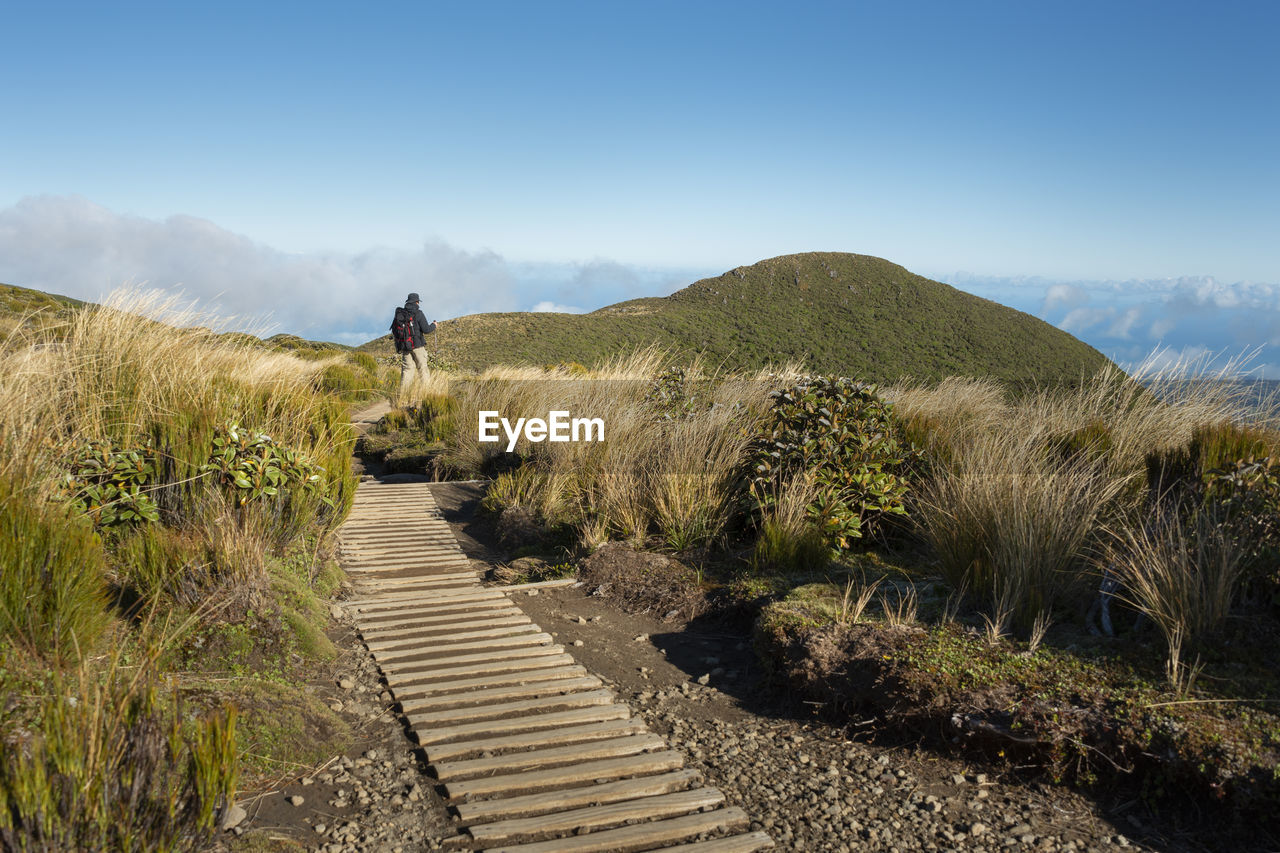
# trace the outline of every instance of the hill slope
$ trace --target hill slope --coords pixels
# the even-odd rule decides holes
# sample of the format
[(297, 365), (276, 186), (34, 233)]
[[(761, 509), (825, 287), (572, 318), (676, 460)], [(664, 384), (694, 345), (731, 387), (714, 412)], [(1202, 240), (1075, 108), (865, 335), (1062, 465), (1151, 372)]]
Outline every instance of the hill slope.
[[(1108, 363), (1102, 354), (1070, 335), (1034, 317), (914, 274), (890, 261), (863, 255), (815, 252), (773, 258), (697, 282), (669, 296), (631, 300), (582, 315), (543, 313), (501, 313), (470, 315), (439, 324), (440, 354), (464, 368), (476, 369), (493, 364), (543, 364), (573, 361), (589, 364), (650, 343), (706, 356), (711, 363), (749, 369), (800, 358), (812, 369), (885, 382), (908, 374), (921, 379), (958, 375), (990, 376), (1014, 382), (1074, 381)], [(392, 351), (389, 334), (360, 348), (379, 353)]]

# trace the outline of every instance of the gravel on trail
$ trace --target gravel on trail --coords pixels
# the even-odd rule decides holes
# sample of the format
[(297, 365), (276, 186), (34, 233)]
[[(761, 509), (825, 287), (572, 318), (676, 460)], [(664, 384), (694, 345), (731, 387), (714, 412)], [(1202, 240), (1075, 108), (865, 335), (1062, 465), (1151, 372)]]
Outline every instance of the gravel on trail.
[[(822, 723), (811, 708), (767, 688), (745, 634), (712, 624), (665, 622), (651, 615), (626, 613), (586, 588), (561, 587), (513, 591), (512, 599), (645, 719), (648, 726), (685, 754), (687, 764), (751, 816), (751, 829), (769, 832), (779, 851), (1116, 851), (1120, 850), (1201, 851), (1209, 848), (1185, 838), (1164, 836), (1139, 805), (1110, 817), (1089, 797), (1057, 786), (1023, 782), (910, 743), (896, 744)], [(347, 622), (335, 638), (345, 651), (332, 683), (332, 704), (361, 731), (360, 746), (325, 767), (294, 779), (249, 804), (246, 825), (309, 850), (343, 853), (474, 849), (457, 829), (374, 664)], [(469, 557), (495, 564), (506, 559), (473, 509), (480, 493), (477, 485), (442, 484), (435, 496)]]

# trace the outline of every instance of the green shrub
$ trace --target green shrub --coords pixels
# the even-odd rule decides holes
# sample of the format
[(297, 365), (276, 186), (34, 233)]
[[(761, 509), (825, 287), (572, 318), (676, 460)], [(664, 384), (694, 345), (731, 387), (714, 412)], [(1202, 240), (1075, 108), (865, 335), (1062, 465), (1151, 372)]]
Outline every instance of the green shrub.
[(777, 484), (806, 472), (814, 476), (815, 496), (809, 512), (828, 541), (841, 549), (849, 547), (851, 540), (873, 533), (884, 516), (905, 514), (904, 498), (909, 488), (900, 473), (915, 451), (902, 444), (890, 404), (880, 398), (875, 387), (843, 378), (808, 377), (772, 394), (773, 403), (763, 431), (752, 443), (750, 461), (750, 490), (758, 506), (767, 506)]
[(127, 680), (114, 669), (104, 682), (82, 670), (78, 686), (57, 677), (40, 703), (38, 731), (22, 748), (5, 749), (0, 759), (0, 848), (7, 850), (171, 851), (204, 849), (213, 838), (223, 812), (231, 804), (238, 776), (234, 712), (219, 713), (182, 727), (180, 710), (163, 705), (153, 679), (143, 675)]
[(213, 438), (214, 450), (202, 471), (214, 474), (220, 482), (230, 490), (237, 504), (241, 505), (270, 498), (288, 498), (296, 494), (316, 497), (323, 502), (329, 501), (324, 492), (323, 468), (317, 465), (304, 453), (278, 445), (269, 435), (230, 424)]
[(1255, 600), (1280, 608), (1280, 459), (1268, 456), (1261, 459), (1241, 459), (1223, 468), (1206, 473), (1206, 501), (1216, 517), (1221, 519), (1222, 535), (1240, 554), (1245, 588)]
[(74, 455), (62, 484), (63, 493), (71, 499), (76, 507), (87, 513), (94, 523), (102, 527), (141, 522), (153, 522), (159, 520), (159, 510), (148, 491), (157, 475), (156, 454), (150, 444), (137, 448), (123, 448), (107, 442), (91, 441), (82, 446)]
[(327, 367), (319, 375), (316, 380), (316, 386), (318, 390), (339, 395), (345, 399), (352, 399), (360, 396), (369, 389), (370, 384), (367, 376), (362, 375), (350, 366), (345, 364), (334, 364)]
[(206, 545), (186, 532), (174, 530), (158, 525), (149, 525), (129, 532), (117, 538), (112, 547), (112, 562), (118, 566), (121, 585), (130, 588), (145, 601), (165, 600), (181, 606), (199, 604), (210, 584), (214, 560)]
[(447, 395), (428, 395), (421, 400), (414, 412), (417, 424), (421, 427), (428, 442), (448, 441), (455, 428), (458, 403), (454, 398)]
[(762, 524), (752, 554), (752, 567), (757, 574), (770, 569), (778, 569), (789, 574), (808, 573), (820, 570), (829, 564), (831, 557), (831, 550), (821, 532), (810, 523), (797, 530), (775, 518), (767, 518)]
[(94, 647), (109, 621), (103, 575), (104, 559), (101, 543), (88, 519), (74, 513), (66, 504), (47, 503), (0, 475), (0, 635), (10, 638), (34, 654), (48, 655), (57, 660), (70, 660)]

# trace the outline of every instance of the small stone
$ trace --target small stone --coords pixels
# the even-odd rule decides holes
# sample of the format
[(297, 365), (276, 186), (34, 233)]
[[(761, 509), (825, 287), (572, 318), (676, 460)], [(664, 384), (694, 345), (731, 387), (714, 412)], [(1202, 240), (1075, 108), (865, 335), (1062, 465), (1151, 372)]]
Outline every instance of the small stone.
[(338, 680), (338, 686), (344, 690), (352, 690), (356, 685), (355, 681), (348, 677), (344, 677)]
[(707, 673), (701, 676), (697, 679), (697, 683), (701, 685), (705, 685), (709, 684), (711, 676)]
[(581, 616), (577, 616), (576, 619), (577, 624), (586, 625), (588, 620), (585, 617)]
[(304, 786), (309, 786), (314, 785), (315, 781), (313, 777), (308, 776), (301, 779), (300, 784)]
[(633, 638), (633, 642), (643, 642), (649, 639), (649, 634), (640, 634)]
[(575, 647), (581, 647), (585, 645), (584, 641), (580, 640), (574, 640), (572, 644)]
[(228, 831), (237, 827), (244, 821), (247, 816), (246, 810), (238, 805), (233, 804), (228, 810), (222, 818), (221, 827), (224, 831)]
[(344, 614), (343, 608), (339, 605), (335, 604), (330, 604), (330, 611), (331, 617), (335, 620), (339, 620), (343, 618)]
[(377, 760), (379, 756), (378, 750), (374, 749), (369, 749), (371, 750), (366, 751), (364, 755), (365, 758), (371, 761)]
[(305, 801), (303, 797), (299, 795), (293, 795), (288, 798), (288, 802), (296, 807), (301, 806)]
[(324, 834), (327, 829), (326, 824), (320, 823), (315, 825), (313, 829), (316, 834)]
[(1023, 822), (1014, 826), (1008, 830), (1008, 834), (1012, 836), (1021, 836), (1032, 832), (1032, 827), (1027, 823)]
[(330, 709), (335, 712), (340, 712), (344, 709), (344, 704), (340, 701), (335, 700), (329, 704)]
[(972, 837), (977, 837), (983, 834), (987, 831), (987, 827), (984, 823), (976, 822), (971, 825), (969, 832)]
[(525, 595), (531, 597), (535, 597), (539, 595), (540, 590), (536, 588), (533, 589), (525, 590)]
[(966, 779), (964, 775), (960, 774), (954, 774), (952, 777), (952, 782), (956, 785), (963, 785), (966, 783)]

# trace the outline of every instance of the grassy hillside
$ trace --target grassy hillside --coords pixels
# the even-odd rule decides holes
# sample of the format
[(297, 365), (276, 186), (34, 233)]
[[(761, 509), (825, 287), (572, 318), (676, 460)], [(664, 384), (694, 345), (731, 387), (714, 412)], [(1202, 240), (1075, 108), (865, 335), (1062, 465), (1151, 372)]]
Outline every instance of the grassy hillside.
[[(1107, 361), (1098, 351), (1037, 318), (917, 275), (884, 259), (861, 255), (817, 252), (774, 258), (701, 280), (667, 297), (630, 300), (583, 315), (544, 313), (503, 313), (472, 315), (441, 323), (438, 344), (443, 357), (463, 368), (477, 369), (496, 363), (542, 364), (575, 361), (590, 365), (620, 352), (655, 343), (735, 368), (757, 368), (767, 364), (802, 358), (811, 369), (886, 381), (906, 375), (932, 379), (955, 374), (991, 376), (1011, 382), (1073, 380), (1095, 373)], [(389, 334), (360, 348), (377, 353), (391, 351)]]
[(85, 304), (73, 298), (6, 284), (0, 284), (0, 339), (21, 328), (31, 331), (43, 328), (55, 322), (65, 322), (74, 308)]

